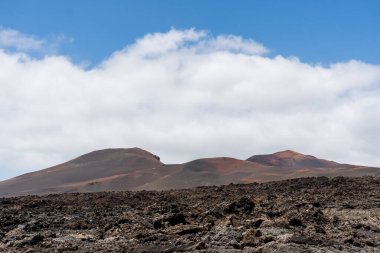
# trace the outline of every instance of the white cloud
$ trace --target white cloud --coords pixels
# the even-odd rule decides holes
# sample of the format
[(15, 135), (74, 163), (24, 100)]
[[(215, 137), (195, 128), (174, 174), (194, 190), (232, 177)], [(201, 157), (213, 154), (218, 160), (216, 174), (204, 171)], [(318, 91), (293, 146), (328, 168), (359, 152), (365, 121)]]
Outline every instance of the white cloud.
[(45, 43), (44, 41), (36, 38), (35, 37), (24, 34), (16, 30), (5, 28), (0, 27), (0, 48), (14, 48), (20, 51), (37, 50), (41, 50), (43, 47)]
[(184, 162), (194, 158), (209, 156), (233, 156), (244, 159), (251, 155), (289, 149), (343, 162), (380, 166), (379, 134), (380, 124), (380, 66), (354, 61), (339, 63), (326, 67), (303, 63), (296, 58), (287, 58), (282, 56), (266, 57), (267, 48), (251, 40), (229, 35), (214, 37), (203, 31), (173, 29), (166, 33), (149, 34), (123, 50), (115, 53), (98, 67), (90, 70), (84, 70), (62, 56), (48, 56), (42, 59), (34, 59), (25, 54), (0, 51), (0, 145), (0, 168), (8, 168), (7, 172), (0, 171), (0, 178), (50, 166), (90, 151), (103, 148), (140, 146), (161, 156), (164, 162)]
[(63, 34), (51, 36), (47, 39), (37, 38), (36, 36), (32, 36), (10, 28), (5, 28), (0, 26), (0, 49), (4, 49), (13, 51), (18, 52), (30, 52), (53, 53), (57, 53), (60, 44), (72, 41), (72, 38), (65, 37)]
[(262, 45), (250, 39), (243, 39), (242, 37), (231, 35), (220, 35), (215, 38), (211, 38), (205, 41), (202, 41), (201, 45), (203, 50), (207, 50), (208, 52), (223, 51), (228, 51), (238, 53), (257, 55), (261, 55), (269, 52), (269, 50)]

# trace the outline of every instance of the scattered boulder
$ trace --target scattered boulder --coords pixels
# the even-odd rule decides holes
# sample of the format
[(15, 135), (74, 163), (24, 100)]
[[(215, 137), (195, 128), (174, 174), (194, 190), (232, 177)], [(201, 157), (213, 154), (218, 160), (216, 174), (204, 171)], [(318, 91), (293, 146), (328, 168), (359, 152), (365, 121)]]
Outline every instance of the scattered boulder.
[(170, 214), (161, 216), (157, 218), (153, 221), (153, 226), (155, 229), (159, 229), (160, 228), (165, 227), (165, 225), (174, 226), (178, 224), (187, 224), (185, 217), (182, 213), (172, 213)]
[(294, 217), (289, 220), (289, 225), (299, 227), (304, 227), (304, 225), (301, 219), (297, 218), (294, 218)]
[(236, 201), (235, 201), (230, 204), (226, 207), (225, 212), (229, 214), (234, 213), (238, 214), (241, 213), (245, 213), (247, 214), (252, 212), (255, 206), (254, 202), (247, 197), (243, 197)]
[(31, 246), (32, 245), (35, 245), (43, 241), (44, 240), (44, 236), (43, 236), (39, 234), (35, 235), (34, 235), (29, 242)]

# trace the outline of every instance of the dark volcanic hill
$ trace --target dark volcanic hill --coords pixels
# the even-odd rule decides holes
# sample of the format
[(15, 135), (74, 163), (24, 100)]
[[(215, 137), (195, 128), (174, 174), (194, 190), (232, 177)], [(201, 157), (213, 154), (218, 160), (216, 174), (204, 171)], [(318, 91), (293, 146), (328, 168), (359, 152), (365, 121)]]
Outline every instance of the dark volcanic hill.
[(380, 176), (380, 169), (361, 166), (342, 164), (317, 158), (309, 155), (305, 155), (289, 150), (267, 155), (259, 155), (253, 156), (246, 160), (224, 157), (199, 159), (182, 164), (172, 164), (166, 165), (161, 162), (159, 157), (139, 148), (131, 148), (129, 149), (110, 149), (95, 151), (84, 155), (65, 163), (46, 169), (26, 174), (4, 181), (0, 182), (0, 196), (77, 192), (121, 191), (126, 190), (154, 190), (177, 189), (211, 185), (222, 185), (232, 183), (240, 183), (263, 182), (301, 177), (320, 176), (362, 176), (366, 175), (375, 176)]

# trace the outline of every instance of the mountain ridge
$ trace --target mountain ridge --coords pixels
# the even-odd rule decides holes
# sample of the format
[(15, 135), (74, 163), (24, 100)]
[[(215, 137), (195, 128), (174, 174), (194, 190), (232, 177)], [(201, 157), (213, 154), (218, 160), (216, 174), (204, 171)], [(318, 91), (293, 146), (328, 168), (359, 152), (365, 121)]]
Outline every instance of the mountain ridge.
[(66, 192), (87, 192), (133, 190), (162, 190), (188, 188), (209, 185), (222, 185), (232, 183), (241, 183), (264, 182), (301, 177), (318, 176), (380, 176), (380, 168), (342, 164), (289, 150), (282, 151), (270, 154), (252, 156), (245, 160), (228, 157), (217, 157), (196, 159), (182, 164), (164, 164), (158, 156), (143, 149), (135, 147), (136, 148), (119, 148), (96, 150), (80, 156), (61, 164), (45, 169), (28, 173), (0, 182), (0, 196), (59, 193)]

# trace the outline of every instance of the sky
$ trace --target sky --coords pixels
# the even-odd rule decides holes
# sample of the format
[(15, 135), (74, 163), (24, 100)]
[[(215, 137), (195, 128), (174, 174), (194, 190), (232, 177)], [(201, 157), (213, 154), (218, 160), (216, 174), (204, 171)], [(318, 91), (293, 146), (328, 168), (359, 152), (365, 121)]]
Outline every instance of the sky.
[(33, 1), (3, 0), (0, 6), (0, 180), (60, 163), (93, 150), (114, 147), (141, 147), (159, 155), (165, 163), (185, 162), (199, 157), (228, 156), (244, 159), (254, 154), (268, 153), (289, 149), (340, 162), (380, 166), (380, 116), (380, 2), (340, 0), (303, 1), (168, 1)]

